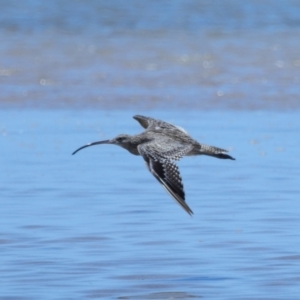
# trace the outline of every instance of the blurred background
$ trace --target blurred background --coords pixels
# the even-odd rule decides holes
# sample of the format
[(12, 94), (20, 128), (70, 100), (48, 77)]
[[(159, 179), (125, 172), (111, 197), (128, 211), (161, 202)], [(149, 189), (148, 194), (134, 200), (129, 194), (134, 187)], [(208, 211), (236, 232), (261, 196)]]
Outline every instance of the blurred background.
[(149, 109), (161, 108), (176, 109), (299, 109), (300, 48), (299, 44), (300, 12), (300, 3), (296, 0), (276, 1), (272, 0), (243, 2), (236, 0), (197, 1), (193, 0), (113, 1), (55, 1), (28, 1), (2, 0), (0, 14), (0, 86), (1, 90), (0, 107), (21, 107), (26, 106), (47, 108), (52, 107), (90, 107), (102, 109), (144, 108)]
[[(296, 0), (153, 0), (149, 1), (127, 0), (50, 0), (0, 0), (0, 299), (28, 300), (69, 299), (252, 299), (292, 300), (299, 299), (300, 273), (300, 198), (300, 148), (300, 1)], [(199, 142), (227, 149), (236, 160), (232, 161), (203, 157), (184, 158), (179, 164), (185, 188), (187, 202), (194, 212), (192, 219), (166, 193), (147, 170), (141, 157), (131, 155), (123, 149), (108, 145), (87, 148), (72, 157), (72, 152), (86, 143), (112, 138), (121, 133), (136, 134), (143, 130), (132, 117), (137, 113), (171, 122), (184, 128)]]

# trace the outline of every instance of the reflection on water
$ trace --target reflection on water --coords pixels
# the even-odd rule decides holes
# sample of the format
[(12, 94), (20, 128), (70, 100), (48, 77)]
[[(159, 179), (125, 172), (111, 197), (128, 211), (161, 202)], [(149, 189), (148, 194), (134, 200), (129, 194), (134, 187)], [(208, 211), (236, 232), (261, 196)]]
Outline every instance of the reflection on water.
[[(157, 183), (146, 169), (142, 159), (131, 155), (120, 148), (107, 145), (92, 147), (74, 156), (70, 155), (78, 146), (97, 139), (112, 137), (121, 132), (132, 133), (140, 132), (142, 128), (132, 117), (137, 111), (116, 112), (62, 110), (58, 111), (8, 110), (1, 112), (1, 220), (0, 236), (1, 254), (1, 296), (16, 299), (73, 299), (92, 298), (149, 299), (187, 299), (191, 298), (228, 299), (297, 299), (299, 290), (300, 245), (299, 230), (299, 187), (298, 182), (300, 162), (297, 152), (300, 146), (298, 136), (300, 124), (297, 114), (263, 112), (259, 113), (249, 112), (171, 112), (153, 111), (150, 115), (183, 126), (196, 138), (203, 142), (231, 149), (236, 161), (219, 160), (208, 157), (184, 158), (180, 163), (188, 201), (195, 214), (191, 219)], [(146, 110), (137, 112), (148, 115)]]

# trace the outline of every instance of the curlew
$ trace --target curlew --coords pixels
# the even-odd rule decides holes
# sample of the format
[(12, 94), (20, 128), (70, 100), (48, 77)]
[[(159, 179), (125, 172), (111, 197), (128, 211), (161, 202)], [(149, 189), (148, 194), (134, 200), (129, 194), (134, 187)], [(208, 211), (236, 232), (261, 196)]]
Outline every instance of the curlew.
[(146, 130), (140, 134), (134, 135), (121, 134), (112, 139), (90, 143), (79, 148), (71, 154), (73, 155), (82, 149), (91, 146), (102, 144), (111, 144), (120, 146), (124, 148), (134, 155), (141, 155), (145, 161), (148, 169), (167, 191), (188, 214), (192, 215), (193, 212), (185, 201), (185, 194), (182, 180), (179, 169), (175, 162), (185, 156), (206, 155), (222, 159), (227, 159), (236, 160), (227, 154), (227, 150), (212, 146), (202, 144), (193, 139), (184, 129), (166, 122), (152, 118), (139, 115), (132, 117), (137, 120)]

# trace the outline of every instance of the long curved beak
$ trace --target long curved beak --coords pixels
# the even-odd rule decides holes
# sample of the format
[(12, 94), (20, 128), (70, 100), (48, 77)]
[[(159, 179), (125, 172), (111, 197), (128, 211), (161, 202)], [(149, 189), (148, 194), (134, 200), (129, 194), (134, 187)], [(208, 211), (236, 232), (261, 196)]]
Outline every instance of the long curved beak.
[(82, 149), (92, 146), (102, 144), (111, 144), (111, 141), (109, 140), (103, 140), (105, 141), (101, 141), (90, 143), (79, 148), (71, 154), (73, 155), (75, 154)]

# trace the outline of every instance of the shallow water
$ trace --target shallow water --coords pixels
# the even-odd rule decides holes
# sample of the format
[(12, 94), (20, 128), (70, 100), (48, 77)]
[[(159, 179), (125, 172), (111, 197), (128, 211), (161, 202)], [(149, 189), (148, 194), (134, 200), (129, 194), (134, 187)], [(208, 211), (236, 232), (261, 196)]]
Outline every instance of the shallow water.
[[(72, 1), (56, 0), (45, 2), (34, 0), (21, 1), (3, 0), (0, 11), (0, 139), (1, 143), (0, 204), (0, 299), (249, 299), (298, 299), (300, 290), (299, 182), (300, 80), (300, 7), (298, 1), (234, 1), (157, 0), (147, 1)], [(117, 147), (106, 145), (86, 149), (72, 157), (73, 150), (89, 142), (110, 138), (120, 133), (139, 133), (143, 128), (131, 117), (136, 114), (150, 115), (182, 126), (201, 142), (229, 149), (236, 161), (219, 160), (208, 157), (188, 157), (179, 162), (186, 192), (187, 202), (195, 213), (193, 217), (188, 216), (159, 185), (147, 170), (141, 157), (136, 157)]]
[(297, 113), (261, 112), (172, 112), (152, 111), (151, 115), (183, 126), (193, 136), (202, 142), (230, 149), (236, 161), (219, 160), (208, 157), (185, 158), (179, 163), (184, 181), (188, 203), (195, 213), (193, 217), (188, 216), (157, 183), (145, 167), (142, 159), (131, 155), (121, 148), (105, 145), (86, 149), (74, 156), (70, 155), (76, 148), (88, 142), (109, 138), (123, 132), (134, 134), (141, 131), (140, 125), (131, 118), (133, 111), (120, 112), (55, 110), (8, 110), (0, 112), (1, 148), (1, 265), (1, 298), (20, 299), (95, 299), (99, 298), (142, 299), (187, 299), (191, 298), (228, 299), (296, 299), (299, 294), (300, 247), (299, 222), (299, 137), (300, 122)]
[(0, 87), (1, 91), (0, 108), (11, 107), (69, 108), (128, 109), (210, 109), (259, 110), (263, 109), (280, 110), (300, 109), (300, 4), (295, 0), (277, 1), (216, 1), (175, 0), (171, 2), (158, 0), (140, 2), (135, 0), (125, 1), (75, 1), (71, 7), (68, 1), (55, 1), (42, 2), (35, 0), (18, 2), (7, 0), (1, 2), (0, 19)]

